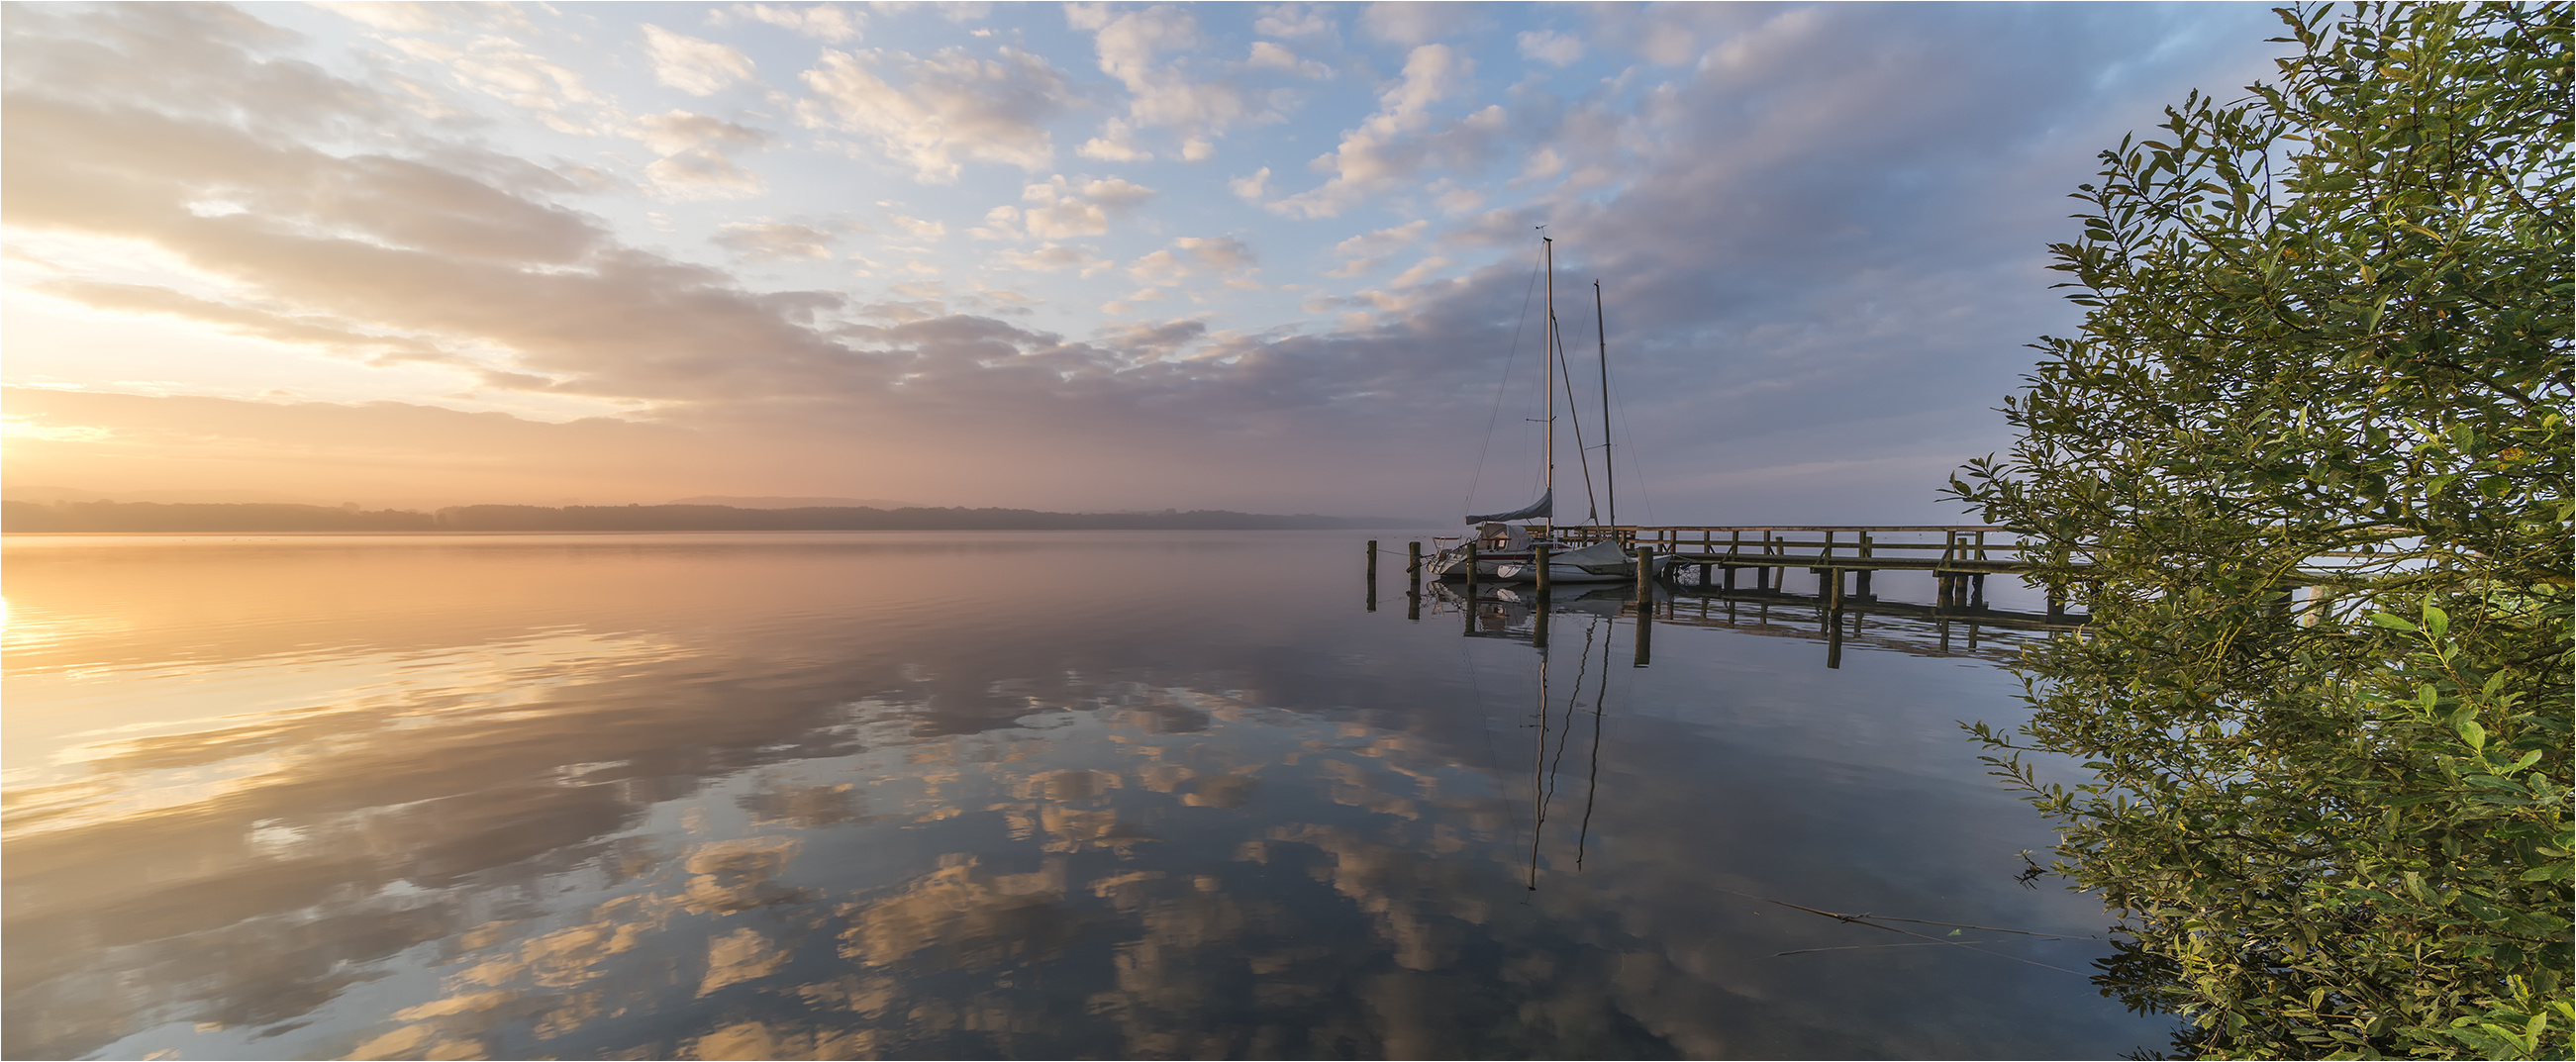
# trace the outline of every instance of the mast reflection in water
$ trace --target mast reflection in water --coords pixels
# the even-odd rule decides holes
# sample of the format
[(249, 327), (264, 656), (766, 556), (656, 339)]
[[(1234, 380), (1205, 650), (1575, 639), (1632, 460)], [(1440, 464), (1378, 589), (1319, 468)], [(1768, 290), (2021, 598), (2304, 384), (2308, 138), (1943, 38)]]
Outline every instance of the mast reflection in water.
[(2011, 720), (2010, 678), (1983, 661), (1910, 655), (1854, 640), (1835, 671), (1777, 632), (1659, 623), (1652, 668), (1630, 668), (1637, 608), (1625, 591), (1552, 602), (1546, 658), (1528, 603), (1430, 595), (1416, 622), (1344, 599), (1352, 535), (1311, 533), (8, 539), (4, 1052), (13, 1057), (2102, 1056), (2164, 1041), (2164, 1024), (2127, 1016), (2071, 970), (2110, 950), (2093, 939), (1882, 948), (1892, 937), (1745, 898), (2080, 935), (2102, 932), (2095, 901), (2014, 883), (2045, 825), (1985, 779), (1952, 719)]

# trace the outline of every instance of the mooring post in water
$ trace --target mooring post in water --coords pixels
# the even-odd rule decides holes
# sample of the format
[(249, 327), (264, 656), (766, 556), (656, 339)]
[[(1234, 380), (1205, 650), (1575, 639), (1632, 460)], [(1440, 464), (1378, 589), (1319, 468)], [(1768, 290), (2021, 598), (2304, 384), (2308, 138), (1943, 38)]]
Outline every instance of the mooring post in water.
[(1377, 607), (1377, 570), (1378, 540), (1368, 540), (1367, 545), (1366, 572), (1366, 611), (1375, 612)]
[(1421, 594), (1420, 594), (1418, 583), (1408, 588), (1406, 617), (1408, 621), (1418, 621), (1420, 617)]
[(1462, 563), (1467, 592), (1466, 596), (1472, 605), (1478, 580), (1478, 559), (1479, 547), (1477, 541), (1471, 539), (1464, 544)]
[(1651, 655), (1651, 633), (1653, 626), (1653, 605), (1651, 595), (1641, 591), (1637, 604), (1637, 627), (1635, 639), (1635, 658), (1632, 667), (1643, 668), (1649, 666)]
[(1537, 593), (1543, 597), (1548, 594), (1550, 587), (1549, 569), (1550, 565), (1550, 546), (1544, 542), (1533, 545), (1533, 561)]
[(1407, 572), (1410, 581), (1418, 585), (1419, 580), (1422, 569), (1422, 543), (1418, 540), (1408, 542), (1408, 553)]
[(1656, 547), (1649, 545), (1636, 546), (1635, 559), (1637, 580), (1636, 585), (1640, 601), (1650, 601), (1654, 579), (1653, 561)]

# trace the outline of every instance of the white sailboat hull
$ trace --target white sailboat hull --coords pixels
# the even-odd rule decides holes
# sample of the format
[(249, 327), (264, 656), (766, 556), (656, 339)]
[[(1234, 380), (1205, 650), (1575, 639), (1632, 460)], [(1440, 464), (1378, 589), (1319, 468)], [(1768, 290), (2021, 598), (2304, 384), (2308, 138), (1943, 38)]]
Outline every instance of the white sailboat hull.
[[(1547, 568), (1550, 583), (1604, 583), (1633, 581), (1636, 577), (1634, 558), (1623, 548), (1613, 543), (1600, 543), (1560, 552), (1551, 552)], [(1506, 554), (1479, 553), (1476, 563), (1476, 578), (1506, 582), (1536, 582), (1537, 576), (1533, 555), (1517, 552)], [(1448, 549), (1425, 563), (1426, 573), (1434, 578), (1466, 578), (1466, 562), (1464, 549)], [(1667, 556), (1656, 556), (1652, 575), (1658, 578), (1671, 559)]]

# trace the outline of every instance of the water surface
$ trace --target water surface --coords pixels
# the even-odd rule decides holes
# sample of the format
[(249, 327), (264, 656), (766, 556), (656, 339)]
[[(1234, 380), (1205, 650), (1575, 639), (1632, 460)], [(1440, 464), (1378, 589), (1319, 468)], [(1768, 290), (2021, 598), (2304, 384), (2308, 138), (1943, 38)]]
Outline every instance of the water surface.
[[(2016, 881), (2048, 830), (1983, 774), (1953, 720), (2019, 721), (2011, 676), (1929, 621), (1865, 619), (1827, 666), (1812, 608), (1669, 603), (1638, 668), (1636, 607), (1623, 592), (1555, 603), (1542, 653), (1525, 607), (1405, 597), (1400, 559), (1387, 561), (1375, 613), (1362, 603), (1360, 533), (1112, 533), (10, 538), (6, 543), (5, 1053), (12, 1057), (2103, 1057), (2163, 1044), (2166, 1023), (2129, 1016), (2086, 981), (2104, 923), (2094, 899)], [(1773, 903), (2068, 935), (2069, 941), (1917, 926), (1969, 950), (1837, 921)]]

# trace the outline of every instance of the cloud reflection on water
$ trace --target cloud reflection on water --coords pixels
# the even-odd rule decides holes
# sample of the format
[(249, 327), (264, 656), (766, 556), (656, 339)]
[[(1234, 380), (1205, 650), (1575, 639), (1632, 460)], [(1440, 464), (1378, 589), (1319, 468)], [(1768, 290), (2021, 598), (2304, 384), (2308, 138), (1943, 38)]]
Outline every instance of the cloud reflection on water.
[[(1754, 712), (1750, 737), (1711, 732), (1636, 672), (1605, 718), (1600, 799), (1575, 873), (1573, 831), (1550, 825), (1532, 892), (1522, 646), (1461, 663), (1454, 630), (1358, 624), (1330, 585), (1343, 543), (1321, 536), (1009, 536), (329, 541), (10, 545), (10, 601), (48, 637), (12, 646), (6, 928), (9, 1055), (701, 1057), (1339, 1055), (1835, 1056), (2051, 1054), (2122, 1032), (2116, 1013), (2062, 1014), (2082, 980), (1943, 949), (1895, 949), (1850, 962), (1772, 953), (1857, 942), (1850, 928), (1722, 895), (1713, 886), (1934, 917), (2085, 931), (2085, 904), (2035, 901), (1976, 863), (2027, 823), (1920, 837), (1919, 822), (2010, 807), (1976, 780), (1870, 769), (1877, 736), (1821, 747), (1822, 723)], [(1718, 667), (1692, 675), (1693, 643), (1661, 634), (1659, 662), (1686, 687), (1748, 678)], [(1802, 696), (1805, 669), (1744, 699)], [(2058, 945), (2048, 961), (2079, 967), (2091, 952)]]

